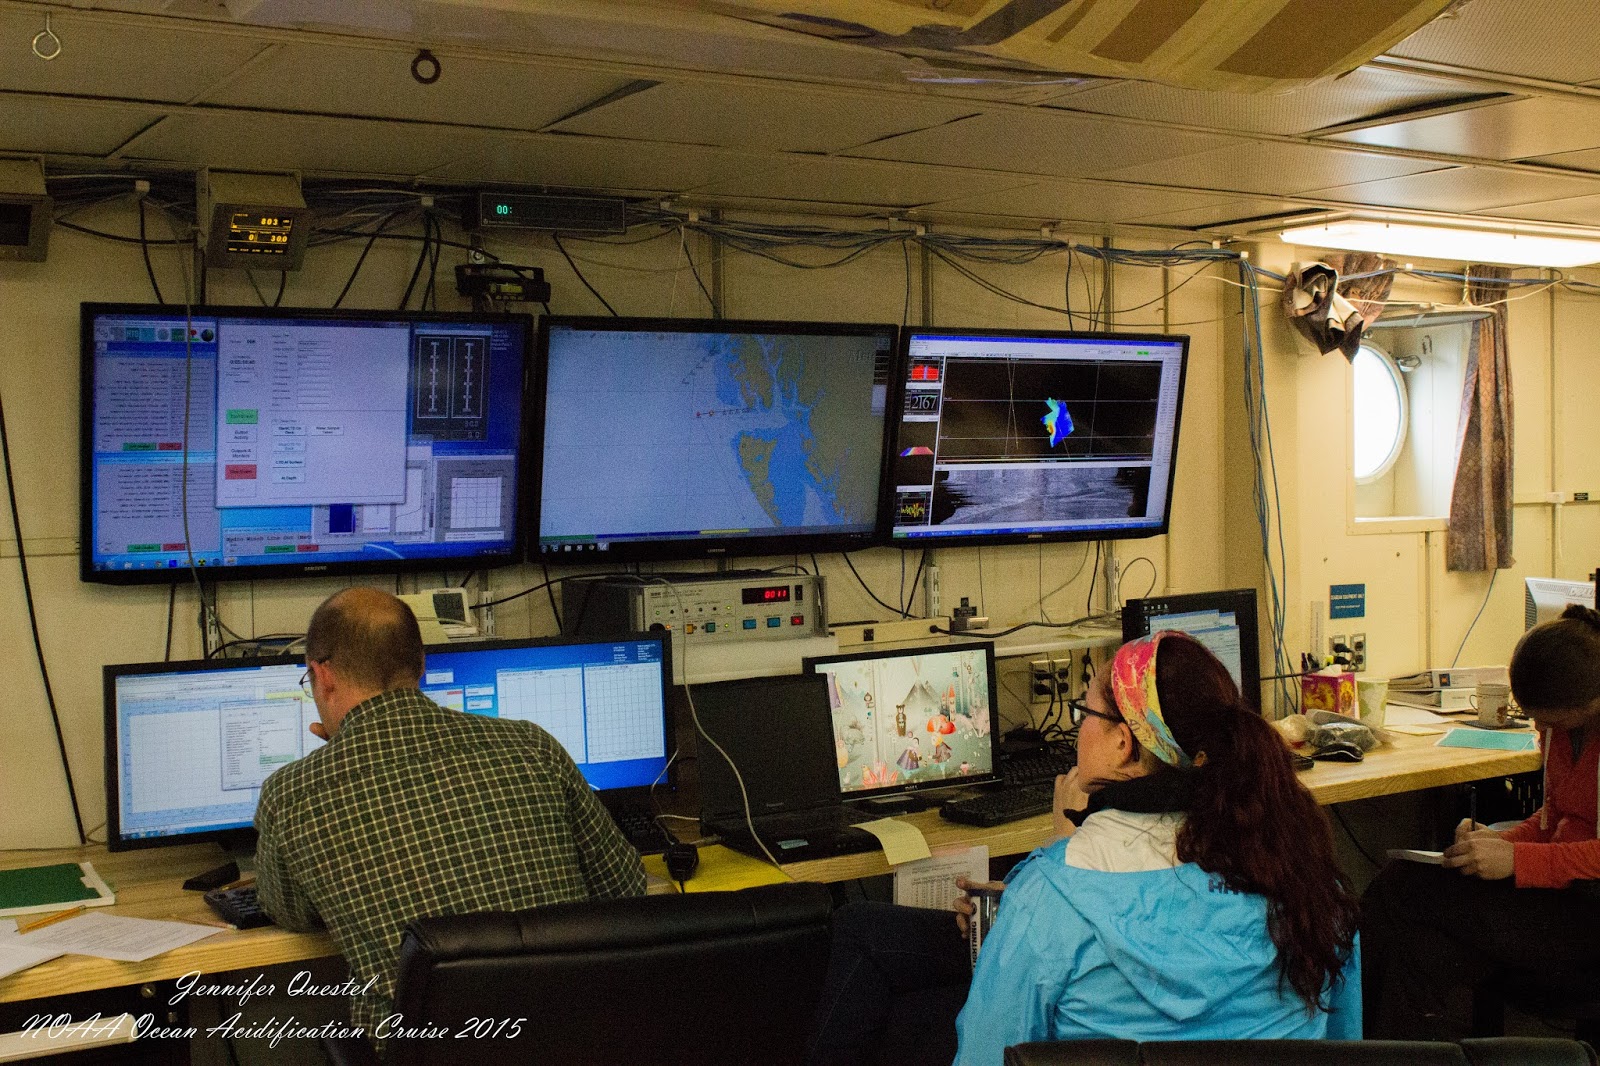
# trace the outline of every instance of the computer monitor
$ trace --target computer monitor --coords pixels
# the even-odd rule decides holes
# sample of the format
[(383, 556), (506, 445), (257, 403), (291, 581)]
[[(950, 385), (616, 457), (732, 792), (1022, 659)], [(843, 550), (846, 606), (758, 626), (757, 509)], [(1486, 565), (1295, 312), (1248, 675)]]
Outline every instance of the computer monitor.
[(886, 411), (891, 409), (896, 328), (889, 325), (710, 320), (544, 317), (540, 322), (539, 355), (544, 386), (533, 424), (542, 424), (544, 445), (536, 553), (541, 560), (668, 559), (854, 549), (875, 544), (885, 453)]
[[(305, 669), (301, 661), (258, 658), (105, 666), (107, 838), (110, 850), (214, 840), (249, 840), (262, 782), (271, 772), (311, 752), (323, 743), (307, 731), (317, 712), (298, 682)], [(422, 690), (441, 705), (479, 715), (532, 720), (550, 732), (568, 751), (591, 786), (600, 791), (647, 787), (663, 775), (673, 746), (666, 706), (667, 654), (664, 633), (607, 638), (496, 641), (428, 648)]]
[(523, 398), (532, 320), (520, 315), (163, 306), (85, 303), (81, 311), (81, 576), (85, 581), (126, 583), (186, 580), (190, 566), (216, 579), (414, 569), (474, 569), (516, 561), (521, 553)]
[(1596, 586), (1593, 582), (1533, 577), (1526, 577), (1525, 582), (1524, 619), (1526, 628), (1558, 618), (1567, 606), (1575, 604), (1592, 608), (1596, 607)]
[(900, 546), (1149, 537), (1167, 532), (1188, 344), (1187, 336), (1033, 331), (909, 329), (903, 333), (904, 394), (892, 443), (890, 536)]
[(999, 779), (997, 690), (993, 645), (986, 643), (865, 652), (804, 658), (804, 671), (827, 676), (841, 791), (846, 801), (982, 783)]
[(1252, 588), (1170, 595), (1127, 601), (1122, 610), (1122, 635), (1125, 643), (1162, 630), (1177, 630), (1190, 635), (1215, 655), (1227, 668), (1247, 705), (1259, 712), (1261, 705), (1256, 593)]

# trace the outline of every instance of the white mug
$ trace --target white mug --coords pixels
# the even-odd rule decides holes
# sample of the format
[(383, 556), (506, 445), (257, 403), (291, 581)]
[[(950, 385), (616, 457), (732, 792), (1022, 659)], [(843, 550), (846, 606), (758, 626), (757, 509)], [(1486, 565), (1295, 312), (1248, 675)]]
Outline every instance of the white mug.
[(1470, 698), (1471, 705), (1478, 711), (1478, 723), (1483, 726), (1500, 729), (1509, 723), (1509, 709), (1510, 690), (1507, 684), (1495, 682), (1482, 682), (1477, 685), (1474, 693)]

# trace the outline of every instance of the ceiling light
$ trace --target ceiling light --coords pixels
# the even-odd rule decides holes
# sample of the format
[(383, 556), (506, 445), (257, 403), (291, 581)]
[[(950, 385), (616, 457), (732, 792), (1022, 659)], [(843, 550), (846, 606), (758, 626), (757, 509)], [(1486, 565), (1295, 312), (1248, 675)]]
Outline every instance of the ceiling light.
[(1362, 219), (1340, 219), (1282, 230), (1279, 239), (1291, 244), (1457, 261), (1550, 267), (1570, 267), (1600, 262), (1600, 239), (1559, 236), (1536, 233)]

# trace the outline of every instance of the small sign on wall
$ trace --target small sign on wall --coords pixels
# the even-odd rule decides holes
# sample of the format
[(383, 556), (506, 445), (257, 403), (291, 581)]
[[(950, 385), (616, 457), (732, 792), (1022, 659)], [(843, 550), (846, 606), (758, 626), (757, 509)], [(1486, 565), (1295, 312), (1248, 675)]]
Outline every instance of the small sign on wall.
[(1330, 585), (1329, 603), (1329, 617), (1333, 619), (1365, 617), (1365, 583)]

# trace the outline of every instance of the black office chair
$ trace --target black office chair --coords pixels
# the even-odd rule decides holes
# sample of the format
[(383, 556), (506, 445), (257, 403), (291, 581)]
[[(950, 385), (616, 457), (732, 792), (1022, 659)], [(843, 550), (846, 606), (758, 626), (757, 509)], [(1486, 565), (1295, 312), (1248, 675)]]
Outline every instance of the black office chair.
[(1466, 1040), (1459, 1043), (1412, 1041), (1220, 1040), (1208, 1041), (1137, 1042), (1126, 1040), (1092, 1040), (1025, 1043), (1004, 1049), (1004, 1066), (1598, 1066), (1594, 1050), (1577, 1041), (1559, 1039), (1500, 1038)]
[[(406, 1026), (433, 1025), (451, 1034), (444, 1038), (389, 1041), (383, 1061), (390, 1066), (493, 1064), (670, 1064), (799, 1063), (828, 962), (832, 903), (827, 886), (801, 882), (741, 890), (551, 905), (517, 913), (489, 913), (422, 919), (410, 925), (401, 947), (394, 1010), (404, 1015)], [(361, 1040), (323, 1045), (336, 1065), (377, 1062), (370, 1048)], [(523, 1019), (516, 1037), (487, 1035), (502, 1021)], [(486, 1035), (455, 1039), (454, 1033), (476, 1031)]]

